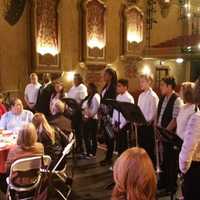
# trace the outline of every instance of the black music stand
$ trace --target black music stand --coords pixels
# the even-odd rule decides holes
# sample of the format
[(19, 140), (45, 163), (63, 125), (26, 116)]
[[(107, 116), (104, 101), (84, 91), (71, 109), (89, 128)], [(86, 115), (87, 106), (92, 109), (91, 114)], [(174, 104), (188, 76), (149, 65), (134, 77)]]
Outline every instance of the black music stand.
[(108, 105), (112, 106), (112, 107), (120, 112), (121, 112), (125, 119), (131, 123), (131, 125), (132, 133), (135, 128), (136, 144), (137, 148), (139, 146), (138, 141), (138, 126), (144, 125), (148, 123), (147, 122), (141, 110), (138, 105), (126, 102), (121, 102), (114, 100), (110, 99), (106, 99), (101, 103)]

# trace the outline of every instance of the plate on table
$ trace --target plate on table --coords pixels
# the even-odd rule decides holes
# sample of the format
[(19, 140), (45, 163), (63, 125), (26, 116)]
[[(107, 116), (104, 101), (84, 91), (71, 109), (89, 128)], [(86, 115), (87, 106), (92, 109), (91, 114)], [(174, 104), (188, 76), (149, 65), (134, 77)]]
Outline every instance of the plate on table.
[(7, 146), (8, 145), (2, 142), (0, 142), (0, 148), (3, 148)]
[(4, 136), (8, 136), (12, 135), (12, 132), (9, 130), (4, 130), (2, 135)]

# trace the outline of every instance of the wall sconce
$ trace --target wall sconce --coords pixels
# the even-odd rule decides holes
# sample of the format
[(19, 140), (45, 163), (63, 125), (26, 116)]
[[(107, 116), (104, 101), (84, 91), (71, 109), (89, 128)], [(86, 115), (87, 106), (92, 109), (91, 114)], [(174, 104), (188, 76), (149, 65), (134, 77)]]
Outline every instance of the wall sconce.
[(136, 6), (131, 4), (125, 4), (124, 8), (123, 6), (121, 17), (122, 17), (121, 21), (122, 23), (121, 28), (122, 26), (121, 32), (122, 30), (121, 37), (121, 41), (122, 41), (121, 45), (122, 49), (121, 53), (125, 56), (125, 60), (128, 57), (136, 58), (141, 56), (143, 50), (144, 44), (144, 15), (142, 10)]
[(57, 55), (59, 53), (58, 46), (58, 39), (57, 35), (58, 30), (57, 29), (58, 25), (57, 16), (57, 8), (58, 2), (56, 1), (43, 0), (45, 1), (42, 3), (38, 1), (37, 2), (37, 14), (38, 12), (37, 19), (37, 23), (38, 21), (37, 28), (37, 32), (36, 49), (37, 53), (41, 54), (42, 55), (49, 54), (53, 56)]
[(143, 34), (144, 30), (143, 19), (143, 13), (136, 7), (134, 7), (128, 10), (127, 11), (126, 18), (127, 16), (127, 41), (131, 43), (136, 42), (134, 43), (139, 43), (143, 41)]
[(169, 8), (171, 4), (171, 1), (173, 0), (158, 0), (158, 1), (160, 5), (161, 10), (161, 14), (163, 17), (167, 17), (167, 16), (169, 12)]
[(68, 72), (63, 72), (63, 75), (62, 76), (69, 82), (73, 81), (74, 79), (75, 71), (66, 71)]
[(33, 32), (32, 35), (34, 44), (32, 45), (34, 48), (32, 52), (33, 52), (33, 58), (34, 56), (33, 64), (36, 69), (41, 71), (45, 70), (46, 71), (51, 70), (56, 71), (60, 71), (60, 40), (59, 23), (58, 10), (59, 0), (34, 0), (31, 7), (32, 11), (32, 15), (33, 23), (31, 23)]
[(98, 26), (94, 25), (90, 33), (88, 33), (87, 42), (87, 46), (92, 49), (94, 48), (103, 49), (105, 46), (104, 34), (103, 36), (98, 30)]
[(142, 70), (142, 74), (147, 75), (151, 75), (151, 70), (149, 66), (150, 65), (144, 65), (144, 66)]
[(106, 49), (106, 5), (104, 1), (100, 0), (83, 0), (82, 3), (82, 13), (81, 20), (83, 20), (79, 23), (82, 25), (82, 31), (81, 46), (82, 44), (81, 52), (82, 60), (80, 61), (84, 61), (87, 67), (93, 69), (97, 67), (95, 66), (101, 66), (100, 68), (105, 66), (105, 62), (106, 56), (105, 57)]

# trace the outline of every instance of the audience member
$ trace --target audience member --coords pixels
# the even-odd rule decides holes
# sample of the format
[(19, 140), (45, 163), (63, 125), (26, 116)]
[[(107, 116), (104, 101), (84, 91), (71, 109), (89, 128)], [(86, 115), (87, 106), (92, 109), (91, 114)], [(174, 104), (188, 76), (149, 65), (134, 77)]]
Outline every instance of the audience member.
[(117, 160), (114, 165), (113, 174), (115, 185), (112, 195), (112, 200), (155, 200), (156, 198), (156, 177), (152, 162), (151, 161), (148, 155), (144, 149), (138, 148), (131, 148), (122, 153), (120, 157)]
[(3, 102), (3, 98), (4, 100), (3, 95), (3, 94), (0, 93), (0, 118), (1, 120), (1, 116), (6, 112), (6, 108)]
[[(17, 141), (17, 144), (11, 148), (8, 154), (6, 165), (6, 170), (5, 174), (1, 174), (0, 177), (0, 181), (1, 185), (0, 187), (3, 192), (6, 193), (7, 187), (6, 179), (9, 174), (9, 171), (12, 164), (15, 161), (19, 159), (34, 156), (39, 155), (43, 155), (44, 153), (44, 149), (42, 144), (37, 142), (37, 135), (36, 130), (33, 124), (31, 123), (27, 123), (26, 125), (25, 123), (19, 132), (19, 133)], [(24, 179), (13, 177), (14, 178), (15, 178), (14, 182), (19, 185), (25, 183), (25, 184), (32, 183), (33, 183), (33, 180), (30, 174), (30, 176), (23, 178)]]
[(1, 117), (0, 124), (0, 128), (6, 130), (15, 131), (17, 132), (25, 123), (30, 122), (31, 122), (33, 117), (33, 113), (30, 111), (24, 109), (23, 106), (22, 101), (18, 98), (12, 98), (10, 102), (10, 104), (11, 110), (7, 112)]

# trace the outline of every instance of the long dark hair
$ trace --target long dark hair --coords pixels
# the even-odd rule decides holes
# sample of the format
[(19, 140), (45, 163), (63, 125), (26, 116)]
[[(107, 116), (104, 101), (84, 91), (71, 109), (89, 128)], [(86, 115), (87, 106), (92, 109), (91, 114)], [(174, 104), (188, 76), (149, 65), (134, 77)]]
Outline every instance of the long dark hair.
[(88, 107), (92, 106), (91, 105), (92, 100), (95, 94), (98, 93), (97, 86), (93, 83), (89, 83), (88, 86), (89, 90), (90, 88), (91, 94), (87, 94), (89, 95), (84, 99), (82, 103), (87, 100)]
[(54, 98), (57, 94), (56, 90), (55, 89), (55, 85), (58, 84), (62, 85), (62, 90), (60, 91), (60, 95), (59, 99), (62, 99), (64, 96), (65, 95), (64, 86), (62, 81), (58, 79), (59, 80), (55, 80), (54, 85), (54, 89), (52, 94), (52, 98)]
[[(109, 74), (111, 77), (111, 84), (110, 82), (109, 88), (116, 88), (117, 84), (117, 75), (116, 71), (111, 68), (108, 68), (103, 72)], [(107, 85), (109, 84), (106, 83), (103, 88), (102, 91), (109, 86)]]

